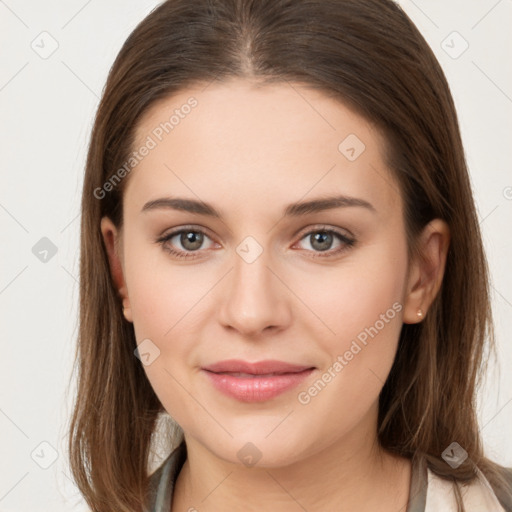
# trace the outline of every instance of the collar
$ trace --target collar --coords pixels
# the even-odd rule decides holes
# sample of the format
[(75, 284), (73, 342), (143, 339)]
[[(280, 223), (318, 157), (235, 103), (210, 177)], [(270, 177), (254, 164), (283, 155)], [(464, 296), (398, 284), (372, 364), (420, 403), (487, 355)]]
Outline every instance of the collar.
[[(436, 475), (428, 469), (425, 458), (419, 456), (412, 459), (411, 480), (408, 503), (406, 512), (437, 512), (442, 504), (442, 511), (457, 510), (453, 497), (452, 484)], [(175, 483), (179, 473), (187, 457), (187, 449), (184, 439), (180, 444), (175, 448), (154, 473), (150, 476), (148, 500), (150, 512), (171, 512), (171, 504)], [(509, 503), (510, 497), (502, 498), (495, 495), (489, 483), (480, 471), (477, 471), (477, 478), (468, 486), (463, 488), (464, 503), (467, 508), (468, 512), (486, 510), (497, 512), (505, 512), (508, 508), (504, 509), (500, 504)], [(512, 469), (506, 469), (506, 476), (512, 484)], [(486, 508), (480, 508), (483, 504)]]

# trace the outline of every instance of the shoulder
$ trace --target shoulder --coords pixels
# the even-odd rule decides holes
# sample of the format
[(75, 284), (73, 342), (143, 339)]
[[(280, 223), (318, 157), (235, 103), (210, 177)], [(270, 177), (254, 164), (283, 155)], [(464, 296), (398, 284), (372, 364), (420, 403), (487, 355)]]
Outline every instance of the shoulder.
[[(471, 482), (467, 484), (460, 484), (459, 486), (465, 509), (468, 512), (512, 512), (512, 495), (501, 492), (495, 491), (487, 479), (480, 470), (477, 469), (477, 477)], [(453, 484), (449, 481), (440, 477), (428, 469), (427, 474), (428, 481), (425, 508), (425, 512), (436, 512), (440, 510), (457, 510), (457, 503), (453, 488)], [(502, 468), (501, 476), (512, 485), (512, 468)]]

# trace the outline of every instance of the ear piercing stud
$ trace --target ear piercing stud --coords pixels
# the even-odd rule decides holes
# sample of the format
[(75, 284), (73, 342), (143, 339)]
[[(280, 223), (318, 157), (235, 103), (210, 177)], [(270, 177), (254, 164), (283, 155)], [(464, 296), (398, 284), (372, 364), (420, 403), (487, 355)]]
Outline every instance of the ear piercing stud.
[(423, 317), (423, 313), (422, 309), (418, 309), (417, 314), (418, 318), (422, 318)]

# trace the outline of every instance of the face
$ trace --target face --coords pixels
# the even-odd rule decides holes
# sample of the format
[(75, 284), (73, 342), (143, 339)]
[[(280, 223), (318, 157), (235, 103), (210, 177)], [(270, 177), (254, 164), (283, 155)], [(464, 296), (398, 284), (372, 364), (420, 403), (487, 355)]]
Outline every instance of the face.
[[(166, 411), (180, 424), (189, 439), (193, 439), (224, 460), (239, 463), (245, 451), (260, 458), (260, 465), (285, 465), (347, 439), (356, 431), (375, 432), (378, 396), (393, 363), (401, 327), (413, 305), (414, 293), (407, 250), (402, 201), (396, 183), (384, 161), (385, 142), (378, 130), (338, 101), (298, 85), (280, 84), (258, 88), (246, 82), (234, 81), (188, 89), (153, 106), (138, 124), (136, 147), (152, 146), (130, 174), (124, 194), (122, 233), (105, 218), (101, 224), (104, 237), (110, 231), (119, 241), (120, 279), (126, 318), (133, 322), (136, 339), (145, 358), (145, 372)], [(205, 368), (228, 359), (252, 363), (271, 360), (291, 365), (254, 366)], [(172, 130), (164, 124), (174, 115)]]

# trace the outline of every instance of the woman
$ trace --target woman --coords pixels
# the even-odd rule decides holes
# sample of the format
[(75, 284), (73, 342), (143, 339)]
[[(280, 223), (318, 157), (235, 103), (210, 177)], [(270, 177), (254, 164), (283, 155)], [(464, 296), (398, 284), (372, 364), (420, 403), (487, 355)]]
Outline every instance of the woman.
[[(81, 317), (78, 353), (79, 385), (71, 427), (70, 448), (74, 477), (93, 511), (269, 510), (350, 511), (512, 510), (511, 473), (485, 458), (475, 413), (475, 389), (491, 324), (486, 264), (453, 102), (443, 72), (422, 36), (395, 3), (380, 0), (169, 0), (152, 12), (130, 35), (111, 69), (93, 129), (83, 189), (81, 256)], [(167, 415), (173, 420), (172, 451), (152, 475), (149, 461), (160, 419)]]

